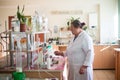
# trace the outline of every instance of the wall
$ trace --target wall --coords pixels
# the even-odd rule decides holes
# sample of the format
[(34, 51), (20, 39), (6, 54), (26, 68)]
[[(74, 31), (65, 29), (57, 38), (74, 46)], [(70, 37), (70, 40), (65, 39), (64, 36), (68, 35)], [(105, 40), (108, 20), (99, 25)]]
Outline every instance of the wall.
[(118, 20), (118, 24), (119, 28), (118, 29), (119, 33), (118, 36), (120, 40), (120, 0), (118, 0), (118, 18), (119, 16)]
[[(98, 15), (98, 25), (96, 31), (96, 37), (99, 42), (100, 39), (102, 44), (103, 43), (107, 42), (109, 34), (110, 33), (113, 37), (114, 35), (113, 31), (112, 31), (114, 27), (113, 18), (115, 10), (115, 4), (117, 3), (116, 0), (50, 0), (29, 0), (31, 1), (25, 0), (0, 0), (0, 24), (1, 22), (2, 26), (0, 26), (1, 31), (4, 31), (5, 27), (4, 28), (5, 22), (5, 20), (8, 20), (8, 16), (12, 16), (16, 14), (17, 9), (17, 5), (20, 5), (22, 8), (22, 5), (25, 5), (25, 15), (34, 15), (34, 11), (36, 10), (38, 11), (40, 15), (44, 15), (48, 17), (49, 21), (48, 27), (49, 26), (52, 31), (54, 26), (63, 27), (67, 27), (66, 22), (71, 16), (76, 17), (74, 18), (80, 17), (80, 20), (85, 22), (88, 26), (89, 21), (88, 20), (88, 14), (92, 12), (96, 12)], [(50, 12), (55, 11), (72, 11), (78, 10), (76, 11), (82, 11), (82, 14), (53, 14)], [(59, 33), (51, 35), (51, 36), (55, 36), (59, 35)], [(106, 30), (108, 31), (106, 34)], [(108, 29), (109, 27), (110, 31)]]
[(118, 31), (118, 26), (117, 24), (116, 26), (117, 22), (115, 23), (113, 22), (118, 20), (116, 20), (117, 18), (115, 20), (115, 16), (117, 16), (117, 0), (102, 0), (101, 2), (102, 4), (100, 6), (100, 39), (101, 43), (111, 43), (117, 39), (118, 35), (119, 34), (115, 32)]

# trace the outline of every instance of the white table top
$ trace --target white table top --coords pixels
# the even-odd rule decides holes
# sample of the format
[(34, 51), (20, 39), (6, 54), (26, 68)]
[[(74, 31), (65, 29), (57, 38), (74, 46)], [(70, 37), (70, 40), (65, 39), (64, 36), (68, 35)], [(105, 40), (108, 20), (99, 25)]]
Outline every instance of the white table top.
[(120, 48), (114, 48), (115, 51), (120, 51)]

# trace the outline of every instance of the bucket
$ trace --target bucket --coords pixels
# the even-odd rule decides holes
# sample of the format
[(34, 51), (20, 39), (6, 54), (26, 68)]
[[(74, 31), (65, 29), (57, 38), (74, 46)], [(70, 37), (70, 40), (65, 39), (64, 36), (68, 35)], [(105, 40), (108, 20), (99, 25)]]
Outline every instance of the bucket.
[(25, 80), (25, 73), (21, 72), (13, 72), (13, 76), (14, 80)]

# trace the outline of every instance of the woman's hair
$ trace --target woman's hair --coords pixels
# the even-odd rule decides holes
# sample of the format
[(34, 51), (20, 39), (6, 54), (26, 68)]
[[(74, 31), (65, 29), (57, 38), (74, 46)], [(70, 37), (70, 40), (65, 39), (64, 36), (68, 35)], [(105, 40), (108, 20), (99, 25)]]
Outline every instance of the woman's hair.
[(72, 21), (71, 24), (76, 28), (81, 28), (86, 24), (83, 22), (81, 23), (80, 21), (76, 19), (77, 20)]

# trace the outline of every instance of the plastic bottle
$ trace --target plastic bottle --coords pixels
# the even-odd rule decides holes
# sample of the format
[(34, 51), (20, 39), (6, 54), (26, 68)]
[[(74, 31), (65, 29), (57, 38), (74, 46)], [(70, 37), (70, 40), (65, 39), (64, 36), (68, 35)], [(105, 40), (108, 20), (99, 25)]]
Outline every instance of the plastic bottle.
[(19, 42), (17, 42), (16, 51), (16, 71), (18, 72), (22, 72), (22, 54), (21, 49), (19, 45)]
[(53, 49), (51, 45), (49, 44), (47, 47), (47, 52), (48, 50), (47, 54), (48, 52), (47, 61), (47, 68), (50, 69), (51, 69), (52, 59), (53, 53)]
[(47, 58), (47, 69), (51, 69), (51, 65), (52, 61), (49, 55)]

